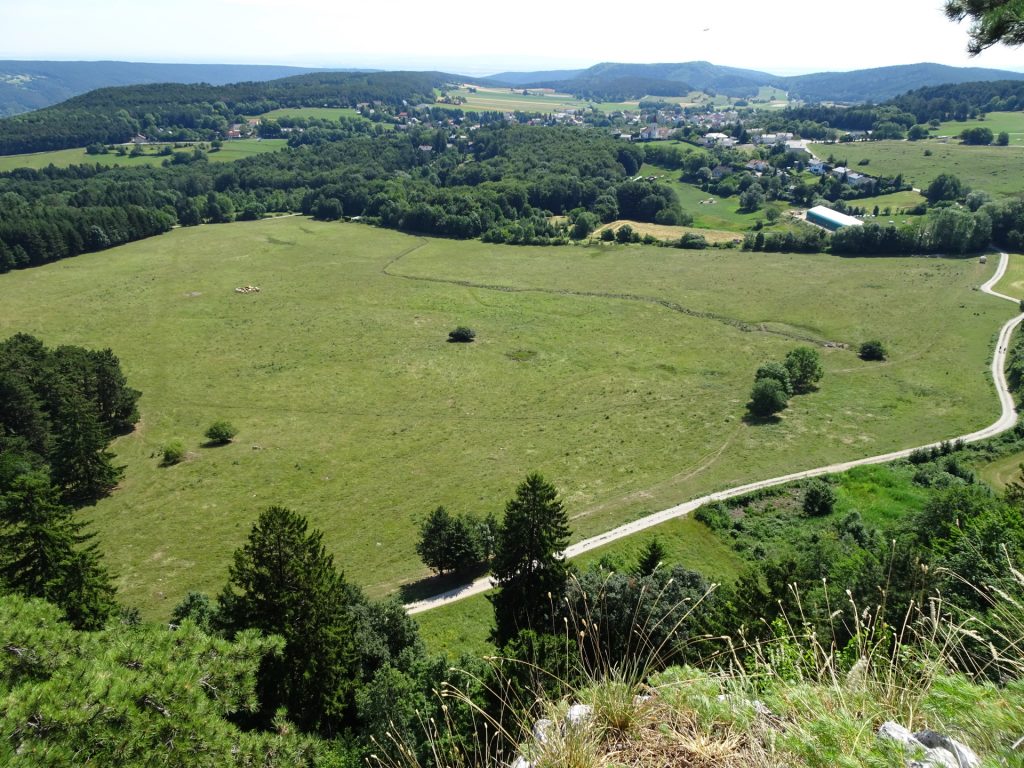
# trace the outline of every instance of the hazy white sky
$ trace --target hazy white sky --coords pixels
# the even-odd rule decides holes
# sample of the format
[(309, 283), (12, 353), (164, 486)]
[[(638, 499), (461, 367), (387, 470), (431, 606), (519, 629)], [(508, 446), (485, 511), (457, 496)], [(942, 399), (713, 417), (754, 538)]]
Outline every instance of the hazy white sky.
[(783, 74), (860, 68), (925, 61), (1024, 70), (1024, 50), (1000, 47), (970, 60), (966, 54), (966, 26), (947, 21), (941, 13), (942, 0), (821, 0), (787, 3), (770, 0), (614, 0), (520, 0), (506, 4), (487, 0), (430, 2), (399, 0), (176, 0), (172, 4), (121, 0), (0, 0), (0, 59), (103, 59), (173, 62), (289, 64), (315, 66), (434, 69), (477, 75), (511, 69), (576, 68), (602, 62), (674, 62), (698, 60)]

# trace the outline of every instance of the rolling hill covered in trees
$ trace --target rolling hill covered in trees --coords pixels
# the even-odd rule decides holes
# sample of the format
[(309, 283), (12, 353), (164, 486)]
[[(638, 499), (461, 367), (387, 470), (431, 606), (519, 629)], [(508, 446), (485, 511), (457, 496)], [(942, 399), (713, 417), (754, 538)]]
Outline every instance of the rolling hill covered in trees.
[(207, 83), (215, 85), (246, 81), (267, 81), (321, 70), (303, 67), (267, 65), (203, 64), (175, 64), (108, 61), (40, 61), (0, 60), (0, 118), (46, 107), (98, 88), (149, 83)]
[(391, 105), (434, 101), (434, 89), (457, 77), (433, 72), (335, 73), (319, 72), (264, 82), (246, 82), (220, 86), (204, 84), (152, 84), (99, 89), (44, 109), (0, 120), (0, 155), (79, 147), (93, 142), (108, 143), (124, 142), (140, 131), (165, 130), (159, 137), (172, 140), (187, 138), (217, 138), (232, 121), (278, 108), (307, 106), (348, 107), (358, 103), (378, 101)]
[[(882, 101), (913, 89), (950, 83), (999, 80), (1024, 80), (1024, 74), (1009, 71), (974, 67), (962, 68), (930, 63), (873, 68), (846, 72), (827, 72), (785, 77), (763, 72), (729, 67), (699, 62), (646, 64), (600, 63), (588, 69), (540, 72), (509, 72), (496, 74), (489, 80), (495, 84), (523, 87), (548, 87), (588, 97), (594, 93), (622, 98), (637, 98), (646, 95), (676, 95), (668, 92), (686, 85), (691, 89), (712, 91), (735, 97), (755, 96), (761, 86), (772, 86), (788, 91), (791, 98), (812, 102), (823, 101), (851, 102)], [(642, 89), (651, 87), (655, 81), (660, 92)]]

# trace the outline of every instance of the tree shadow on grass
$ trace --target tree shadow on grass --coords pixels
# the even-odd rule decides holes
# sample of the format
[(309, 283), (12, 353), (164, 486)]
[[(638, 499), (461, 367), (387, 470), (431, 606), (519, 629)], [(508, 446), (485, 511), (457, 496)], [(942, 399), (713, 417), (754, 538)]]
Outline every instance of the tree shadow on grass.
[(441, 575), (433, 575), (402, 585), (399, 589), (399, 596), (403, 603), (416, 602), (459, 587), (469, 587), (473, 581), (487, 573), (489, 568), (484, 565), (474, 569)]
[(742, 421), (749, 426), (764, 426), (777, 424), (781, 422), (781, 418), (777, 415), (761, 416), (757, 416), (748, 412), (742, 417)]

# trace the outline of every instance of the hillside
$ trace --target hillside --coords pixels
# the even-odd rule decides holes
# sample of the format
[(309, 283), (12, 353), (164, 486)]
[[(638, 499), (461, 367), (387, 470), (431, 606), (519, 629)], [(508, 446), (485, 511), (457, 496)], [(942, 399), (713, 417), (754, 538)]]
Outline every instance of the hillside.
[[(752, 96), (763, 86), (771, 86), (789, 90), (791, 98), (815, 101), (863, 102), (886, 100), (913, 89), (950, 83), (999, 80), (1024, 80), (1024, 73), (982, 68), (961, 68), (929, 63), (896, 66), (841, 72), (824, 72), (798, 76), (784, 77), (765, 72), (721, 66), (702, 61), (682, 63), (631, 64), (619, 63), (601, 63), (587, 69), (540, 72), (510, 72), (494, 75), (489, 81), (497, 84), (553, 88), (582, 95), (623, 78), (633, 78), (646, 82), (657, 81), (665, 90), (669, 83), (685, 83), (697, 90), (711, 90), (734, 97)], [(660, 94), (635, 92), (630, 97)]]
[(163, 83), (126, 86), (98, 89), (44, 109), (0, 120), (0, 155), (81, 147), (94, 142), (122, 144), (141, 131), (166, 140), (218, 139), (231, 123), (245, 115), (253, 115), (284, 107), (348, 107), (362, 101), (379, 101), (393, 105), (433, 100), (434, 89), (457, 76), (434, 72), (390, 72), (368, 73), (319, 72), (299, 75), (266, 82), (245, 82), (223, 85)]
[(150, 63), (111, 61), (38, 61), (0, 60), (0, 117), (10, 116), (56, 104), (74, 96), (105, 87), (151, 83), (205, 83), (216, 85), (246, 81), (265, 81), (318, 71), (311, 68), (269, 65), (191, 64)]

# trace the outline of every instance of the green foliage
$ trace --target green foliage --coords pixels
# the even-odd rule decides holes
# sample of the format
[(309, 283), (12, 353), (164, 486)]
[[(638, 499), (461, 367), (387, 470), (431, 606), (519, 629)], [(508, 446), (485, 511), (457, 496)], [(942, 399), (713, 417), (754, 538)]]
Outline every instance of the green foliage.
[(304, 729), (329, 734), (340, 732), (352, 711), (358, 660), (354, 637), (351, 591), (324, 548), (320, 531), (307, 532), (307, 521), (301, 516), (282, 507), (270, 507), (260, 515), (244, 546), (235, 551), (228, 582), (218, 599), (219, 620), (231, 637), (251, 628), (283, 637), (284, 647), (280, 656), (266, 659), (260, 669), (259, 689), (261, 720), (267, 726), (279, 706), (287, 707), (289, 717)]
[(604, 671), (612, 669), (649, 671), (699, 654), (700, 642), (706, 634), (713, 634), (717, 619), (718, 602), (707, 581), (699, 574), (680, 566), (658, 568), (646, 574), (609, 573), (600, 569), (589, 569), (571, 580), (565, 602), (565, 616), (570, 629), (569, 636), (578, 638), (581, 652), (588, 669)]
[(225, 420), (217, 420), (205, 431), (204, 435), (211, 443), (223, 445), (231, 442), (233, 438), (237, 435), (237, 429), (229, 422)]
[(136, 402), (140, 393), (127, 387), (117, 359), (109, 349), (95, 352), (68, 345), (49, 350), (37, 339), (26, 334), (16, 334), (0, 344), (0, 450), (22, 456), (29, 465), (48, 464), (51, 477), (61, 491), (64, 501), (78, 505), (92, 503), (113, 489), (121, 475), (121, 469), (113, 466), (106, 447), (112, 436), (127, 431), (138, 417)]
[(785, 409), (788, 403), (788, 398), (785, 391), (777, 380), (765, 378), (756, 380), (751, 390), (748, 408), (753, 416), (760, 418), (767, 418)]
[(798, 394), (811, 391), (822, 377), (824, 372), (821, 364), (820, 355), (814, 348), (805, 346), (795, 348), (786, 354), (784, 365), (788, 372), (793, 386), (793, 391)]
[(656, 536), (650, 540), (641, 553), (633, 570), (633, 574), (638, 577), (644, 577), (653, 574), (664, 561), (667, 553), (665, 548)]
[(569, 540), (568, 517), (554, 487), (545, 481), (541, 475), (532, 473), (518, 486), (514, 497), (507, 502), (490, 570), (499, 590), (489, 596), (495, 615), (494, 640), (501, 646), (521, 630), (530, 629), (539, 632), (551, 631), (555, 611), (565, 590), (568, 576), (568, 567), (561, 555)]
[(455, 343), (468, 343), (474, 341), (476, 335), (475, 331), (468, 327), (464, 326), (459, 326), (448, 333), (448, 341)]
[(992, 143), (994, 138), (992, 130), (986, 127), (979, 126), (965, 129), (960, 134), (961, 141), (965, 144), (972, 145), (988, 145)]
[(215, 607), (208, 596), (204, 593), (191, 591), (186, 596), (173, 610), (171, 614), (171, 623), (179, 625), (187, 620), (191, 622), (205, 632), (210, 632), (215, 621), (216, 613)]
[(1010, 138), (1009, 133), (1005, 131), (1002, 131), (998, 133), (996, 140), (996, 144), (999, 146), (1008, 146)]
[(760, 366), (755, 373), (755, 381), (764, 379), (768, 379), (776, 381), (787, 396), (794, 394), (789, 371), (785, 365), (777, 362), (768, 362)]
[(681, 236), (678, 246), (684, 249), (692, 249), (701, 250), (706, 248), (708, 244), (706, 238), (701, 234), (694, 232), (688, 232)]
[(930, 204), (946, 200), (954, 201), (962, 198), (968, 192), (959, 178), (953, 174), (943, 173), (933, 179), (923, 193)]
[(833, 512), (836, 501), (836, 493), (831, 483), (820, 479), (810, 480), (805, 488), (802, 506), (805, 513), (814, 516), (820, 516), (827, 515)]
[(452, 572), (471, 572), (486, 563), (493, 548), (491, 542), (496, 533), (496, 524), (493, 519), (481, 520), (470, 515), (452, 516), (443, 506), (439, 506), (421, 523), (419, 537), (416, 549), (423, 563), (440, 574)]
[(109, 576), (102, 566), (95, 544), (89, 543), (93, 535), (84, 533), (85, 524), (74, 518), (73, 511), (61, 502), (59, 492), (41, 472), (29, 472), (15, 477), (5, 489), (0, 488), (0, 587), (27, 597), (43, 598), (60, 607), (68, 620), (76, 627), (94, 629), (102, 626), (115, 610), (114, 589)]
[(1014, 46), (1024, 45), (1024, 20), (1021, 19), (1019, 6), (1012, 0), (946, 0), (945, 13), (949, 19), (959, 22), (969, 18), (971, 22), (968, 52), (973, 56), (998, 43)]
[(126, 766), (152, 765), (209, 767), (262, 765), (267, 768), (319, 764), (331, 754), (326, 745), (289, 733), (288, 724), (281, 721), (279, 733), (242, 732), (231, 721), (257, 707), (255, 684), (260, 661), (280, 651), (280, 641), (250, 632), (239, 633), (232, 641), (211, 637), (190, 623), (174, 631), (158, 626), (129, 627), (116, 623), (99, 632), (75, 632), (59, 620), (58, 610), (44, 602), (8, 596), (0, 598), (0, 645), (18, 651), (0, 656), (0, 692), (5, 702), (0, 718), (5, 737), (0, 743), (0, 762), (9, 765), (85, 765)]
[(881, 341), (875, 340), (864, 341), (860, 346), (858, 354), (862, 359), (870, 361), (879, 361), (887, 359), (887, 352)]
[(713, 531), (719, 531), (726, 530), (731, 527), (732, 521), (725, 505), (720, 502), (715, 502), (703, 505), (695, 512), (694, 518), (705, 525)]
[(175, 439), (164, 445), (161, 450), (161, 462), (163, 466), (171, 466), (179, 463), (184, 459), (186, 452), (184, 444), (181, 440)]

